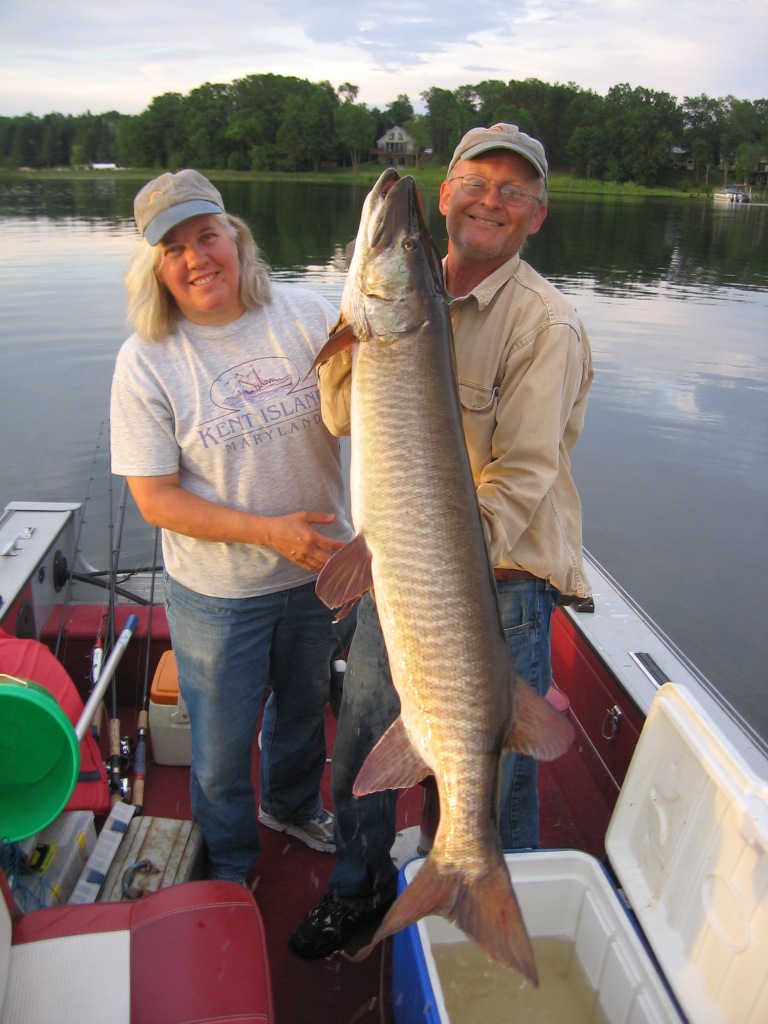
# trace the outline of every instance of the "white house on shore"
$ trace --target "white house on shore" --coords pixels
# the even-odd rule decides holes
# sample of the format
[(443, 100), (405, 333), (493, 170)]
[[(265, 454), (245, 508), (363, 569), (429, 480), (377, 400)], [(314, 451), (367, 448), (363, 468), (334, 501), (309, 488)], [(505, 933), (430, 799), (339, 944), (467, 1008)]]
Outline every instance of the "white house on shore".
[(382, 137), (377, 140), (376, 147), (377, 164), (381, 165), (399, 167), (414, 166), (416, 163), (417, 147), (411, 135), (400, 126), (392, 126)]

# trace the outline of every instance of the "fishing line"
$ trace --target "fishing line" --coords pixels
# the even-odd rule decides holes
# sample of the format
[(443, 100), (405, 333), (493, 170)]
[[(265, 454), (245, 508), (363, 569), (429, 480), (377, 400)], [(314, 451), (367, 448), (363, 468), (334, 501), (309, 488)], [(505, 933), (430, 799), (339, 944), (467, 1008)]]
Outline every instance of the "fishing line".
[[(113, 494), (112, 475), (110, 471), (109, 484), (109, 503), (110, 581), (107, 624), (105, 636), (109, 643), (110, 652), (115, 646), (115, 586), (118, 569), (124, 515), (127, 493), (127, 479), (123, 477), (119, 506), (117, 528), (114, 527), (112, 498)], [(117, 683), (115, 674), (111, 679), (112, 713), (109, 725), (109, 779), (112, 804), (127, 796), (128, 779), (123, 773), (123, 767), (127, 754), (121, 741), (117, 702)]]
[(149, 682), (154, 599), (157, 563), (157, 554), (159, 530), (156, 526), (154, 530), (153, 563), (150, 590), (149, 607), (147, 625), (147, 644), (143, 692), (141, 709), (138, 718), (134, 765), (134, 783), (132, 797), (132, 801), (136, 808), (136, 813), (141, 814), (143, 810), (146, 764), (146, 740), (148, 732), (148, 716)]
[(66, 614), (71, 596), (73, 582), (76, 577), (74, 569), (80, 550), (80, 543), (82, 531), (86, 521), (86, 511), (95, 474), (95, 469), (105, 421), (101, 421), (90, 469), (90, 473), (87, 485), (85, 497), (80, 510), (80, 519), (73, 552), (72, 565), (68, 574), (57, 639), (54, 652), (54, 656), (58, 659), (61, 641), (63, 636)]

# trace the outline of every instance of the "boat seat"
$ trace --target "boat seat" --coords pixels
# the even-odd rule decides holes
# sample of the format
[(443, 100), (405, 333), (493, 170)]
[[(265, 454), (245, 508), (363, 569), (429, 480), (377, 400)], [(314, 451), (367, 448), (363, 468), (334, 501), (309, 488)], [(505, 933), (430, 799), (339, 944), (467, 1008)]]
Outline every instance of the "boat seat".
[(273, 1004), (263, 923), (255, 901), (245, 888), (232, 882), (196, 881), (165, 888), (138, 900), (55, 907), (13, 916), (13, 897), (4, 873), (0, 874), (0, 1024), (42, 1024), (53, 1020), (61, 1024), (164, 1024), (273, 1024)]

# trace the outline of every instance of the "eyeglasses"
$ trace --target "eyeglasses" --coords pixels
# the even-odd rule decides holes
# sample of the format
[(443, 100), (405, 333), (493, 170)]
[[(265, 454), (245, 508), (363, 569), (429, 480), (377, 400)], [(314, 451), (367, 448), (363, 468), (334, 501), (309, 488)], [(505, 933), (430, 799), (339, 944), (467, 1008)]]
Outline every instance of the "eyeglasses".
[[(516, 208), (522, 207), (531, 199), (541, 202), (540, 196), (512, 184), (499, 185), (499, 193), (504, 204), (509, 207)], [(485, 177), (478, 175), (466, 175), (448, 179), (449, 183), (458, 180), (464, 193), (478, 199), (490, 191), (491, 183)]]

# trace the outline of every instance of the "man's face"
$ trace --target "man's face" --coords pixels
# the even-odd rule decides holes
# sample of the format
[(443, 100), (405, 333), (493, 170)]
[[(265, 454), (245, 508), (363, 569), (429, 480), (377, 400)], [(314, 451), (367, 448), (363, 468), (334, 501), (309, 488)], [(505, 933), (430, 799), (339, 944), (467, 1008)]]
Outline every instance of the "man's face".
[[(503, 185), (514, 185), (537, 196), (541, 193), (542, 181), (530, 163), (523, 157), (507, 151), (492, 151), (475, 159), (460, 161), (453, 169), (450, 180), (441, 184), (439, 208), (446, 218), (448, 235), (457, 256), (466, 261), (492, 264), (491, 270), (500, 266), (519, 251), (528, 235), (538, 232), (546, 216), (547, 207), (531, 197), (520, 207), (510, 206), (503, 201), (499, 189)], [(480, 176), (488, 180), (491, 186), (484, 194), (477, 196), (467, 195), (458, 179), (466, 175)]]

